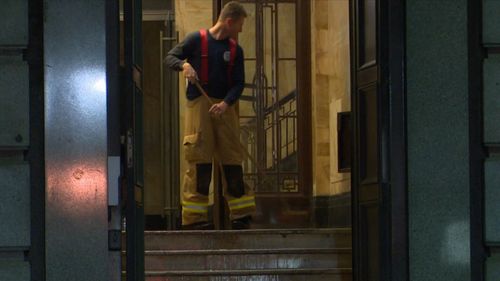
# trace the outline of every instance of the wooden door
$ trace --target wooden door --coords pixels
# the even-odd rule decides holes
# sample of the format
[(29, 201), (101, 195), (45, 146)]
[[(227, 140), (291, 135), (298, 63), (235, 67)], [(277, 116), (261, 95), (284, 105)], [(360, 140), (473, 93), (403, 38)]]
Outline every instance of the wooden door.
[(351, 0), (351, 76), (353, 131), (352, 185), (353, 237), (353, 274), (356, 281), (365, 281), (408, 280), (408, 247), (407, 190), (405, 96), (405, 6), (400, 1), (384, 0)]
[(352, 104), (353, 126), (353, 154), (354, 158), (352, 170), (353, 230), (354, 280), (373, 281), (381, 280), (381, 246), (382, 218), (381, 214), (382, 198), (381, 193), (383, 186), (381, 175), (383, 171), (381, 165), (382, 114), (381, 107), (383, 96), (383, 91), (381, 82), (382, 74), (382, 67), (379, 36), (380, 24), (380, 5), (383, 0), (353, 0), (351, 8), (352, 40), (353, 45), (352, 64)]
[[(241, 0), (248, 14), (239, 42), (245, 52), (245, 70), (246, 80), (245, 89), (239, 103), (240, 121), (242, 130), (241, 139), (257, 163), (247, 160), (244, 165), (246, 183), (253, 187), (256, 193), (257, 212), (254, 227), (269, 228), (310, 227), (311, 219), (310, 205), (312, 192), (310, 82), (310, 5), (309, 1), (281, 0)], [(220, 9), (227, 1), (219, 1), (215, 8)]]

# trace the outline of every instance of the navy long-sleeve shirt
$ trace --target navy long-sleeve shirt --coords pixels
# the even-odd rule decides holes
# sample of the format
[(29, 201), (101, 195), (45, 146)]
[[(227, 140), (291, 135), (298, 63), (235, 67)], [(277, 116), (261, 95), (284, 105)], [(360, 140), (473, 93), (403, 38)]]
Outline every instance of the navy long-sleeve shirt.
[[(209, 96), (224, 100), (227, 104), (232, 105), (238, 100), (242, 93), (244, 86), (244, 56), (242, 48), (238, 45), (234, 62), (231, 74), (231, 81), (228, 81), (228, 71), (230, 47), (229, 39), (217, 40), (207, 30), (208, 48), (208, 85), (202, 85)], [(197, 73), (199, 78), (201, 74), (201, 37), (199, 31), (187, 35), (185, 39), (171, 50), (169, 51), (165, 61), (168, 67), (174, 70), (180, 71), (184, 70), (182, 66), (185, 60), (190, 63)], [(188, 99), (192, 100), (200, 96), (201, 94), (194, 84), (189, 83), (186, 94)]]

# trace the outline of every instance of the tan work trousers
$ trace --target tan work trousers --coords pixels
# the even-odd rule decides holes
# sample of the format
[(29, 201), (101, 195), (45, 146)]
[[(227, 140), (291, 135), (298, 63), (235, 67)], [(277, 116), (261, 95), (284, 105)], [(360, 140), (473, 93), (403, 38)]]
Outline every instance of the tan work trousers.
[[(234, 105), (229, 107), (221, 116), (213, 116), (208, 111), (211, 105), (206, 97), (201, 96), (195, 99), (187, 101), (185, 125), (185, 134), (183, 144), (187, 164), (182, 189), (182, 224), (187, 225), (208, 220), (209, 202), (209, 186), (211, 179), (213, 159), (220, 163), (222, 167), (214, 167), (221, 171), (224, 189), (223, 195), (229, 206), (231, 220), (251, 215), (255, 210), (255, 198), (253, 193), (243, 181), (242, 168), (243, 154), (239, 139), (240, 134), (239, 119)], [(214, 197), (214, 203), (221, 199)], [(221, 100), (212, 99), (213, 103)]]

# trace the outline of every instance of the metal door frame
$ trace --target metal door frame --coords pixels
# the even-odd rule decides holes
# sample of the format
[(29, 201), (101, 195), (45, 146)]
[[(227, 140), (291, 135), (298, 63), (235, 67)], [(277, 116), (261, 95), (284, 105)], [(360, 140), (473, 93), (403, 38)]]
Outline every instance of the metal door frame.
[(142, 0), (124, 0), (124, 43), (125, 75), (123, 83), (124, 89), (124, 102), (121, 133), (125, 140), (125, 144), (122, 165), (125, 177), (126, 191), (125, 205), (126, 211), (126, 270), (127, 280), (134, 281), (141, 281), (145, 280), (144, 259), (144, 201), (143, 152), (142, 145), (143, 131), (142, 116), (143, 108), (142, 85)]
[(45, 198), (46, 194), (45, 179), (45, 156), (44, 152), (45, 140), (45, 119), (44, 110), (45, 106), (44, 97), (44, 48), (43, 40), (44, 26), (43, 22), (44, 16), (44, 0), (28, 0), (29, 26), (29, 40), (27, 54), (29, 69), (29, 81), (30, 89), (29, 94), (30, 126), (30, 136), (28, 152), (28, 156), (30, 168), (30, 178), (31, 234), (30, 260), (31, 266), (31, 280), (37, 280), (42, 281), (46, 280), (45, 233)]
[(482, 20), (483, 1), (467, 0), (468, 22), (468, 63), (469, 107), (469, 153), (470, 157), (469, 162), (470, 179), (469, 183), (470, 189), (470, 241), (471, 253), (470, 257), (471, 263), (471, 280), (476, 281), (481, 281), (485, 280), (485, 260), (488, 250), (485, 245), (484, 234), (485, 221), (484, 208), (485, 185), (484, 172), (484, 161), (489, 153), (484, 147), (483, 130), (484, 126), (483, 121), (483, 60), (492, 50), (487, 50), (483, 49), (482, 34), (483, 29)]

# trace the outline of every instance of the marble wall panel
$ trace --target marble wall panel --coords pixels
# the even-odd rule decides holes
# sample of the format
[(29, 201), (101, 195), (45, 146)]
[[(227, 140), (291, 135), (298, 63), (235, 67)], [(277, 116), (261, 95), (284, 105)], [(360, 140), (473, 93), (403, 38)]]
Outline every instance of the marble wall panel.
[[(312, 112), (314, 125), (313, 148), (314, 177), (315, 195), (334, 195), (350, 191), (350, 173), (338, 173), (337, 128), (337, 112), (350, 111), (350, 69), (349, 46), (349, 0), (332, 1), (326, 0), (319, 0), (312, 3), (312, 49), (314, 53), (312, 54), (313, 106)], [(324, 165), (326, 155), (324, 151), (325, 141), (327, 142), (330, 152), (328, 156), (328, 165)], [(327, 167), (329, 174), (324, 174), (320, 168)], [(322, 177), (328, 177), (327, 183)]]

